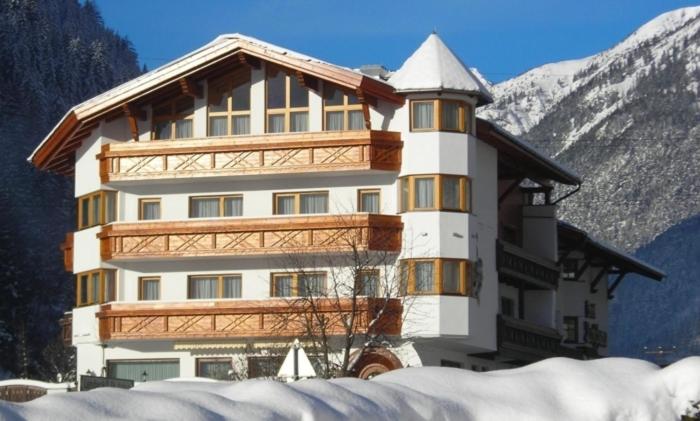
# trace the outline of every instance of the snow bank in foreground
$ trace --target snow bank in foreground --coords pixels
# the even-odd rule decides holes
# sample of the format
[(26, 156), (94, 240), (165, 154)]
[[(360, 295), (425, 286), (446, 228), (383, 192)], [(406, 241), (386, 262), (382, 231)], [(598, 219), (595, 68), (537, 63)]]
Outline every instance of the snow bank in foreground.
[(632, 359), (612, 358), (585, 362), (561, 358), (550, 359), (523, 368), (480, 373), (460, 369), (431, 367), (396, 370), (369, 381), (345, 378), (330, 381), (306, 380), (289, 385), (270, 381), (252, 380), (234, 383), (222, 382), (170, 381), (145, 383), (131, 390), (101, 389), (89, 392), (50, 395), (25, 404), (0, 404), (0, 420), (31, 419), (45, 420), (142, 419), (192, 420), (201, 419), (232, 419), (251, 420), (296, 419), (311, 420), (360, 419), (364, 421), (377, 419), (484, 420), (586, 420), (632, 420), (637, 421), (678, 420), (690, 401), (700, 399), (700, 357), (690, 357), (664, 369), (647, 362)]

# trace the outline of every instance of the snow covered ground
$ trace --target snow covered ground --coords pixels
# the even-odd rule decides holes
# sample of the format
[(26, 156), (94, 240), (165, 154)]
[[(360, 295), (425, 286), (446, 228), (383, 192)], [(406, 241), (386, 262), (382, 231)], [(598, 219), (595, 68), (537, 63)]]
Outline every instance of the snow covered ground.
[(387, 373), (369, 381), (354, 379), (306, 380), (288, 385), (272, 381), (252, 380), (242, 382), (176, 381), (148, 382), (130, 390), (100, 389), (89, 392), (50, 395), (25, 404), (0, 403), (0, 420), (62, 420), (131, 419), (197, 420), (208, 419), (274, 420), (278, 419), (317, 420), (360, 419), (364, 421), (381, 419), (402, 420), (426, 419), (435, 420), (565, 420), (569, 421), (616, 420), (652, 421), (663, 420), (679, 420), (691, 400), (700, 400), (700, 357), (689, 357), (662, 370), (648, 362), (630, 359), (614, 358), (591, 361), (580, 361), (561, 358), (551, 359), (522, 368), (481, 373), (451, 368), (408, 368)]

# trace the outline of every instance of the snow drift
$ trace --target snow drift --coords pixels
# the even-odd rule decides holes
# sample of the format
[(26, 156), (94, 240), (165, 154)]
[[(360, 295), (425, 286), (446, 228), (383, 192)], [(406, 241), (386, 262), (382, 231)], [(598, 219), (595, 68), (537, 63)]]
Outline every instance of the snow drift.
[(187, 420), (212, 419), (270, 420), (275, 419), (327, 420), (346, 419), (376, 420), (380, 419), (407, 420), (545, 420), (632, 420), (636, 421), (679, 420), (691, 400), (700, 400), (700, 357), (690, 357), (663, 369), (644, 361), (619, 358), (583, 361), (560, 358), (549, 359), (523, 368), (480, 373), (460, 369), (431, 367), (396, 370), (367, 381), (347, 378), (328, 381), (307, 380), (288, 385), (272, 381), (254, 380), (240, 382), (168, 381), (144, 383), (131, 390), (107, 389), (47, 396), (25, 404), (0, 403), (0, 420), (147, 419)]

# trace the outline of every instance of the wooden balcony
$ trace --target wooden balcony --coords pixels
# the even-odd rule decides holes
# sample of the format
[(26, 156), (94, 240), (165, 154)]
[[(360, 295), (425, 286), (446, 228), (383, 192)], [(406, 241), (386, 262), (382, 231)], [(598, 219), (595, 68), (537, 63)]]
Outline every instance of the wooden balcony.
[(73, 249), (74, 237), (72, 231), (66, 234), (64, 242), (60, 245), (60, 249), (61, 249), (63, 253), (63, 257), (64, 267), (67, 272), (73, 272)]
[(562, 337), (555, 329), (530, 322), (505, 316), (499, 314), (497, 329), (498, 353), (502, 357), (524, 362), (532, 362), (547, 358), (561, 356), (576, 357), (576, 352), (560, 345)]
[[(96, 316), (99, 321), (100, 340), (200, 339), (215, 338), (306, 337), (309, 327), (307, 317), (310, 313), (308, 302), (293, 299), (216, 301), (196, 303), (170, 303), (104, 304)], [(369, 329), (376, 333), (399, 335), (401, 330), (402, 306), (400, 299), (362, 298), (355, 300), (356, 333), (365, 333)], [(353, 312), (351, 299), (317, 299), (314, 303), (327, 322), (327, 334), (340, 335), (345, 333), (342, 318)]]
[(196, 220), (172, 222), (118, 223), (105, 226), (98, 236), (101, 241), (101, 255), (103, 260), (139, 259), (220, 256), (230, 256), (311, 253), (346, 252), (354, 249), (398, 252), (401, 248), (402, 223), (400, 216), (390, 215), (356, 214), (352, 215), (337, 215), (205, 220)]
[(538, 288), (553, 289), (557, 289), (560, 275), (560, 271), (555, 262), (532, 254), (517, 246), (503, 241), (498, 241), (497, 248), (497, 264), (499, 273), (525, 282)]
[(252, 136), (222, 137), (169, 141), (129, 142), (105, 144), (98, 156), (100, 163), (101, 183), (144, 180), (181, 179), (208, 177), (323, 172), (379, 170), (400, 171), (402, 142), (398, 132), (363, 130), (271, 134)]

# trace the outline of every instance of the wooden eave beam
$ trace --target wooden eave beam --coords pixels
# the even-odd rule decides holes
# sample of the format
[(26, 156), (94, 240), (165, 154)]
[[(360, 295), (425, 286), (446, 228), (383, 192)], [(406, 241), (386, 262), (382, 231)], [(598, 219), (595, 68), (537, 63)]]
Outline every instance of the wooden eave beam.
[(609, 300), (614, 298), (613, 292), (614, 292), (619, 285), (622, 280), (626, 276), (627, 272), (621, 272), (610, 287), (609, 286), (607, 296)]
[(133, 140), (137, 142), (139, 139), (139, 135), (138, 120), (145, 121), (147, 116), (145, 111), (138, 108), (131, 104), (126, 103), (122, 107), (123, 111), (126, 117)]
[(203, 93), (201, 87), (197, 84), (189, 77), (183, 77), (178, 80), (180, 85), (182, 94), (195, 98), (199, 98), (199, 99), (203, 98)]
[(592, 282), (590, 286), (590, 293), (594, 294), (599, 290), (595, 287), (597, 287), (598, 283), (602, 280), (603, 276), (608, 272), (609, 268), (607, 267), (601, 267), (601, 269)]
[(298, 70), (294, 72), (298, 82), (302, 86), (317, 92), (319, 91), (319, 84), (318, 79), (312, 76), (306, 74)]
[(238, 59), (240, 63), (250, 67), (250, 68), (258, 70), (261, 69), (261, 61), (257, 58), (246, 54), (241, 51), (237, 55)]
[(590, 260), (587, 258), (586, 258), (582, 267), (577, 271), (573, 280), (574, 281), (579, 281), (579, 280), (583, 274), (588, 268), (590, 264)]
[(513, 183), (508, 186), (508, 187), (498, 199), (498, 204), (500, 207), (500, 205), (511, 192), (521, 184), (524, 179), (524, 178), (520, 177), (516, 179), (515, 179)]

